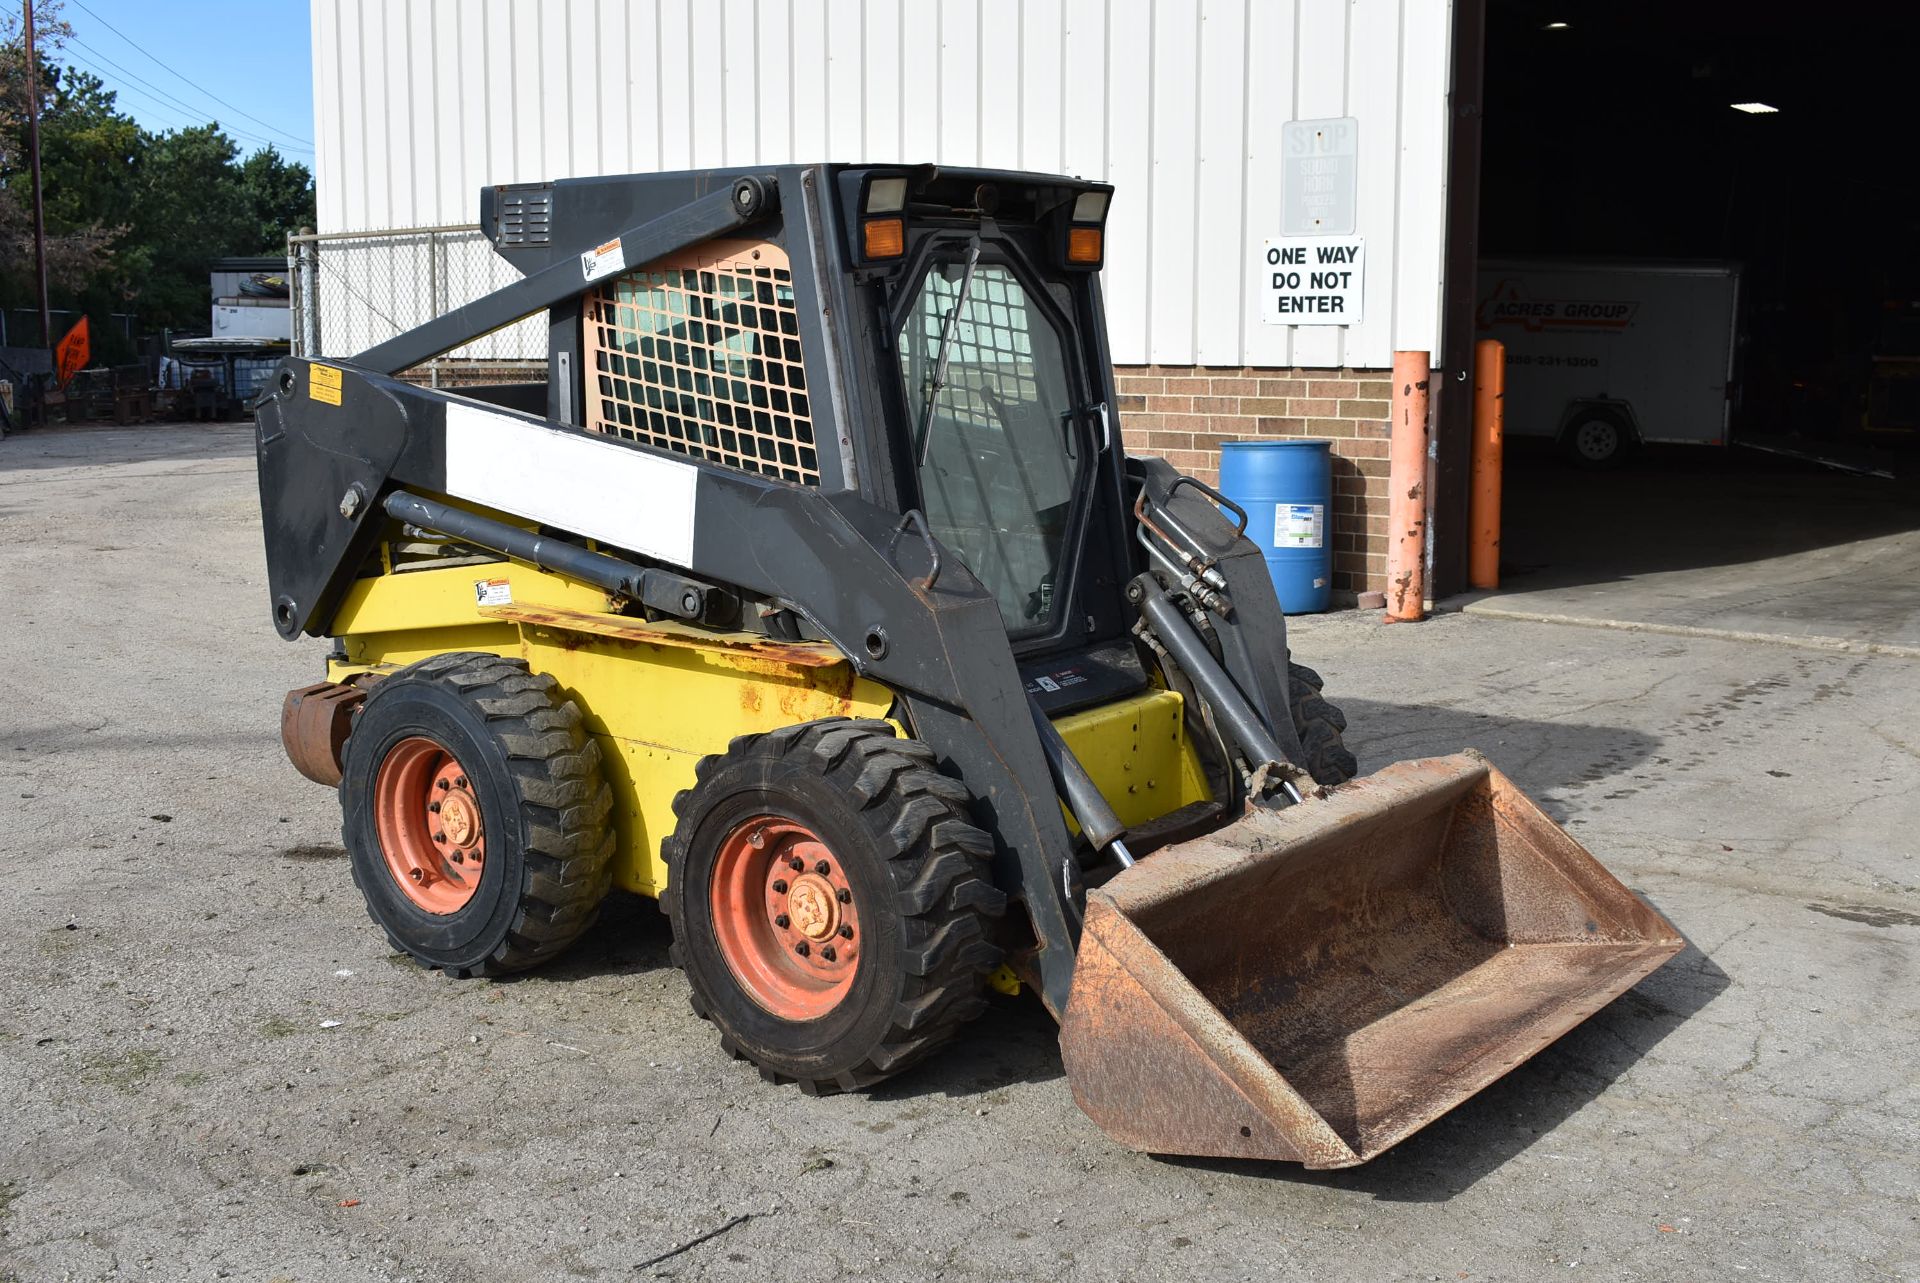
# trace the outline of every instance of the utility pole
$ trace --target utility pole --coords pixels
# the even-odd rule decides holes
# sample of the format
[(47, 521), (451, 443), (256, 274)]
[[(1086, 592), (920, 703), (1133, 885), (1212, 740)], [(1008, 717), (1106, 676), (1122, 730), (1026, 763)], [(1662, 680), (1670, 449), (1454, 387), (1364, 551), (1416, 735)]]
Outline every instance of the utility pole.
[(24, 0), (28, 139), (30, 158), (34, 233), (36, 256), (39, 317), (43, 346), (52, 347), (46, 256), (45, 222), (41, 172), (41, 156), (33, 0)]

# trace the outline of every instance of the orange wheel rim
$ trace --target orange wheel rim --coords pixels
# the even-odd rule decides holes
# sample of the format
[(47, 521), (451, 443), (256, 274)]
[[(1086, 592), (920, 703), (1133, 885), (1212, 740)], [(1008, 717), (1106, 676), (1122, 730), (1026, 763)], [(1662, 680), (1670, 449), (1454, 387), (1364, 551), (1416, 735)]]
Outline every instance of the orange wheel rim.
[(731, 972), (756, 1003), (774, 1015), (792, 1021), (814, 1020), (832, 1011), (847, 995), (857, 972), (862, 935), (852, 888), (839, 861), (815, 833), (804, 825), (784, 817), (763, 813), (739, 823), (722, 839), (709, 895), (717, 942)]
[(382, 762), (375, 780), (374, 801), (377, 838), (389, 873), (403, 894), (418, 908), (435, 915), (453, 914), (467, 905), (477, 891), (485, 866), (485, 837), (481, 806), (473, 785), (461, 764), (443, 746), (425, 737), (411, 737), (393, 746)]

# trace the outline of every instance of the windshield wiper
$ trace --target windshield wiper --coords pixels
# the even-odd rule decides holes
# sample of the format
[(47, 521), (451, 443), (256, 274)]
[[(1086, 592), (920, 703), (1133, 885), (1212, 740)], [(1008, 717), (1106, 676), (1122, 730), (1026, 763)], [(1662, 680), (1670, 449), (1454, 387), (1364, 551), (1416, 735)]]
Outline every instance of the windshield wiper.
[(928, 387), (922, 421), (919, 426), (916, 453), (916, 467), (924, 467), (930, 449), (932, 428), (939, 394), (946, 385), (950, 346), (959, 314), (968, 301), (975, 268), (980, 256), (980, 240), (975, 237), (970, 240), (968, 256), (960, 287), (953, 306), (946, 315), (936, 353), (933, 376)]

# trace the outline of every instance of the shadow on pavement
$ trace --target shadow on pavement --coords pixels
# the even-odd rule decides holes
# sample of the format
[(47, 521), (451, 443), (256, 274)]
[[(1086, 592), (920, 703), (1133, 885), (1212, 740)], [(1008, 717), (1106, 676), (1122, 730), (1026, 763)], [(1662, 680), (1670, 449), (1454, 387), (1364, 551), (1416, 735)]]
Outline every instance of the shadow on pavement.
[(1058, 1027), (1035, 994), (1028, 990), (1016, 998), (992, 996), (986, 1013), (963, 1029), (955, 1041), (909, 1072), (869, 1089), (869, 1096), (878, 1101), (900, 1101), (935, 1092), (952, 1098), (965, 1098), (1023, 1083), (1061, 1082), (1060, 1090), (1066, 1090), (1058, 1043)]
[[(1681, 955), (1544, 1052), (1393, 1150), (1360, 1169), (1313, 1174), (1296, 1165), (1171, 1158), (1161, 1161), (1219, 1171), (1362, 1190), (1388, 1201), (1439, 1201), (1458, 1193), (1526, 1148), (1582, 1107), (1729, 984), (1727, 976), (1691, 945)], [(1652, 755), (1659, 741), (1636, 731), (1583, 723), (1492, 718), (1460, 709), (1347, 700), (1365, 770), (1402, 758), (1482, 747), (1529, 792), (1586, 785), (1632, 769)], [(935, 1093), (961, 1099), (1019, 1084), (1063, 1081), (1057, 1027), (1034, 995), (993, 999), (982, 1016), (928, 1062), (867, 1092), (875, 1101), (900, 1101)], [(562, 958), (531, 975), (555, 983), (669, 968), (670, 925), (651, 900), (618, 894), (609, 901), (597, 925)]]
[[(646, 973), (672, 967), (668, 951), (672, 938), (669, 923), (655, 900), (617, 890), (608, 896), (594, 925), (558, 958), (529, 972), (501, 977), (496, 983), (513, 983), (524, 978), (558, 983)], [(697, 1019), (688, 1011), (687, 1020)]]
[[(1731, 984), (1731, 977), (1690, 943), (1684, 951), (1623, 996), (1498, 1081), (1367, 1165), (1335, 1171), (1310, 1171), (1293, 1164), (1165, 1157), (1170, 1165), (1361, 1192), (1385, 1202), (1443, 1202), (1463, 1192), (1518, 1154), (1548, 1142), (1541, 1139), (1605, 1091), (1611, 1084)], [(1582, 1156), (1547, 1150), (1556, 1157), (1582, 1162)]]
[(1500, 590), (1506, 592), (1610, 583), (1658, 572), (1737, 565), (1920, 530), (1920, 472), (1897, 480), (1837, 472), (1814, 463), (1749, 451), (1653, 447), (1617, 470), (1598, 472), (1579, 470), (1530, 441), (1510, 439), (1503, 477)]
[(1346, 713), (1349, 726), (1345, 741), (1358, 758), (1363, 775), (1395, 761), (1455, 753), (1468, 748), (1478, 749), (1538, 803), (1556, 822), (1566, 823), (1570, 808), (1551, 794), (1589, 788), (1616, 776), (1626, 777), (1655, 755), (1662, 741), (1635, 729), (1571, 721), (1522, 719), (1475, 711), (1469, 707), (1399, 704), (1349, 697), (1336, 690), (1330, 694)]

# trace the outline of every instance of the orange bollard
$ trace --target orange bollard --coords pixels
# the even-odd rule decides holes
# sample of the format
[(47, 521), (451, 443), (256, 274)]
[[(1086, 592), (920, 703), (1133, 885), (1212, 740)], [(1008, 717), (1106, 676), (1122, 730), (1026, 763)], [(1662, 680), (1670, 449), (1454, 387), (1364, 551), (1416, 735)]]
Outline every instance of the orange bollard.
[(1418, 352), (1395, 352), (1390, 416), (1389, 536), (1386, 622), (1417, 622), (1425, 618), (1427, 489), (1430, 435), (1429, 404), (1430, 353)]
[(1471, 469), (1469, 582), (1479, 590), (1499, 587), (1503, 447), (1504, 345), (1496, 340), (1479, 340), (1475, 346), (1475, 381)]

